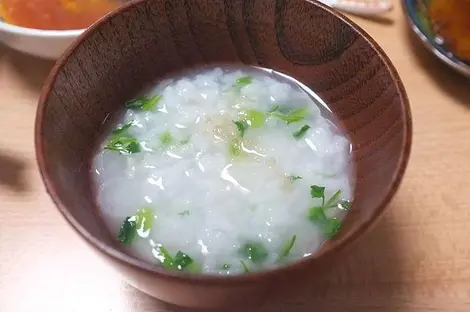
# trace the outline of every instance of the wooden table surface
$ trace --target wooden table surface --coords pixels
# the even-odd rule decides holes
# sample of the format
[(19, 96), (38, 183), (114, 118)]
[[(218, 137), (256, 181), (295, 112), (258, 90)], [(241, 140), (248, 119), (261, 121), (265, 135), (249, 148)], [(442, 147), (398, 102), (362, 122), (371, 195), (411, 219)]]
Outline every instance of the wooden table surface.
[[(252, 312), (375, 311), (387, 312), (400, 311), (420, 311), (470, 312), (470, 81), (456, 74), (441, 64), (411, 38), (401, 11), (398, 7), (385, 18), (375, 21), (353, 18), (356, 22), (368, 31), (382, 46), (397, 68), (403, 80), (411, 102), (414, 122), (414, 136), (411, 160), (401, 188), (378, 225), (334, 268), (333, 273), (316, 281), (317, 286), (283, 302), (268, 303)], [(53, 63), (18, 54), (0, 45), (0, 312), (44, 311), (53, 312), (134, 312), (169, 312), (190, 311), (161, 303), (127, 286), (117, 275), (92, 253), (59, 215), (45, 191), (39, 176), (34, 156), (33, 127), (37, 101), (42, 83)]]

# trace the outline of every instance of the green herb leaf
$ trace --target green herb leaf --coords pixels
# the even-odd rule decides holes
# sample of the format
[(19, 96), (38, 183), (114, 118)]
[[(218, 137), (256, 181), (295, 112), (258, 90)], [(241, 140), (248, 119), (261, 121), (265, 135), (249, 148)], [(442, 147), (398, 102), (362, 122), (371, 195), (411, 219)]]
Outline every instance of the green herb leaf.
[(163, 267), (169, 269), (174, 268), (174, 260), (170, 253), (161, 245), (155, 248), (155, 249), (157, 253), (156, 258), (159, 260)]
[(188, 267), (187, 265), (186, 271), (196, 274), (197, 273), (201, 273), (202, 271), (202, 266), (198, 263), (195, 261), (193, 261)]
[(120, 126), (113, 131), (112, 132), (113, 135), (119, 135), (123, 133), (127, 130), (133, 125), (134, 121), (135, 120), (131, 120)]
[(185, 139), (181, 140), (180, 143), (182, 145), (188, 144), (190, 141), (191, 137), (189, 134)]
[(342, 224), (342, 222), (338, 219), (334, 217), (334, 218), (329, 219), (326, 223), (323, 231), (325, 236), (330, 239), (337, 235), (341, 228)]
[(121, 136), (123, 137), (116, 136), (111, 138), (108, 142), (108, 144), (103, 148), (105, 149), (119, 152), (124, 155), (127, 155), (140, 152), (141, 150), (140, 145), (135, 137), (129, 137)]
[(327, 202), (325, 206), (324, 189), (326, 188), (315, 185), (311, 185), (311, 194), (313, 198), (322, 198), (322, 205), (310, 208), (308, 213), (308, 217), (310, 221), (318, 223), (322, 228), (325, 236), (330, 239), (334, 237), (339, 231), (342, 225), (342, 221), (335, 217), (328, 219), (325, 213), (325, 209), (337, 207), (345, 210), (349, 209), (350, 205), (349, 201), (342, 200), (338, 202), (338, 199), (342, 193), (341, 190), (336, 191), (331, 198)]
[(280, 254), (279, 255), (279, 259), (284, 258), (288, 256), (295, 243), (296, 239), (296, 235), (294, 235), (286, 242), (282, 249)]
[(322, 207), (320, 207), (316, 206), (309, 209), (308, 213), (308, 217), (310, 221), (315, 222), (322, 224), (323, 224), (328, 221), (328, 220)]
[(172, 144), (173, 140), (173, 136), (172, 135), (169, 131), (164, 131), (166, 132), (161, 133), (159, 138), (162, 145), (163, 146), (167, 147)]
[(148, 234), (152, 227), (153, 219), (153, 214), (151, 209), (149, 208), (143, 208), (139, 210), (138, 210), (135, 216), (136, 216), (136, 225), (137, 231), (140, 236), (144, 237), (148, 236)]
[(299, 130), (293, 133), (294, 138), (299, 139), (305, 135), (306, 133), (310, 128), (310, 126), (308, 125), (303, 125)]
[(126, 155), (140, 152), (140, 145), (135, 137), (125, 135), (128, 129), (134, 124), (134, 120), (129, 121), (115, 129), (112, 133), (113, 134), (110, 138), (107, 144), (104, 148), (108, 150), (120, 152), (122, 154)]
[(343, 191), (339, 190), (338, 191), (334, 193), (334, 194), (327, 202), (325, 206), (328, 208), (335, 207), (337, 204), (337, 200)]
[(185, 210), (183, 211), (179, 213), (177, 213), (181, 216), (186, 216), (190, 215), (190, 211), (189, 210)]
[(253, 110), (249, 110), (244, 113), (245, 114), (245, 118), (250, 127), (257, 128), (261, 127), (265, 124), (266, 120), (266, 116), (264, 112)]
[(233, 121), (233, 122), (237, 127), (238, 131), (240, 132), (240, 136), (243, 137), (246, 131), (250, 126), (245, 120), (240, 120), (242, 121)]
[(351, 206), (351, 202), (346, 200), (343, 200), (339, 202), (338, 205), (339, 208), (347, 211), (349, 210)]
[(250, 84), (252, 83), (252, 77), (250, 76), (243, 76), (245, 77), (238, 78), (236, 81), (236, 86), (240, 87), (240, 88)]
[(325, 205), (325, 208), (337, 208), (341, 209), (346, 210), (346, 211), (350, 209), (351, 204), (349, 201), (345, 200), (338, 200), (342, 192), (341, 190), (338, 190), (327, 202)]
[(159, 95), (155, 95), (155, 96), (148, 98), (150, 97), (141, 97), (128, 101), (125, 103), (125, 107), (129, 109), (139, 109), (145, 111), (150, 111), (154, 109), (163, 97)]
[(300, 121), (306, 118), (309, 112), (308, 108), (296, 108), (285, 112), (281, 111), (279, 108), (275, 111), (268, 113), (272, 116), (283, 120), (288, 124)]
[(193, 264), (193, 262), (194, 262), (192, 258), (186, 254), (180, 251), (178, 251), (174, 259), (174, 266), (179, 270), (183, 270)]
[(291, 183), (296, 182), (294, 181), (298, 180), (303, 178), (300, 176), (294, 176), (292, 175), (287, 177)]
[(136, 232), (136, 223), (134, 219), (136, 219), (133, 217), (127, 217), (120, 227), (120, 230), (118, 234), (118, 238), (120, 242), (126, 245), (130, 245), (132, 242), (135, 236)]
[(229, 148), (229, 152), (232, 157), (237, 157), (241, 155), (242, 151), (242, 142), (240, 139), (236, 138), (233, 138), (231, 142)]
[(161, 100), (163, 96), (157, 95), (145, 101), (144, 102), (142, 106), (142, 110), (147, 111), (153, 110)]
[(271, 108), (268, 112), (268, 113), (272, 113), (280, 110), (280, 105), (275, 105), (275, 106)]
[(125, 103), (125, 107), (129, 109), (141, 109), (143, 99), (141, 98), (135, 98), (137, 99), (132, 99), (128, 101)]
[(312, 198), (319, 198), (324, 199), (324, 193), (325, 187), (323, 187), (315, 185), (311, 185), (311, 194)]
[(163, 267), (168, 269), (185, 270), (189, 272), (196, 273), (201, 271), (201, 269), (191, 257), (182, 251), (178, 251), (173, 258), (170, 253), (161, 245), (155, 248), (157, 255), (154, 256), (159, 260)]
[(242, 260), (240, 260), (240, 262), (243, 268), (245, 273), (250, 273), (250, 271), (248, 267), (244, 261)]
[(229, 264), (223, 264), (222, 269), (225, 270), (229, 270), (231, 267), (231, 265)]
[(264, 262), (267, 258), (268, 257), (268, 253), (264, 246), (260, 243), (254, 242), (250, 242), (243, 245), (240, 250), (241, 255), (249, 259), (254, 263), (260, 263)]

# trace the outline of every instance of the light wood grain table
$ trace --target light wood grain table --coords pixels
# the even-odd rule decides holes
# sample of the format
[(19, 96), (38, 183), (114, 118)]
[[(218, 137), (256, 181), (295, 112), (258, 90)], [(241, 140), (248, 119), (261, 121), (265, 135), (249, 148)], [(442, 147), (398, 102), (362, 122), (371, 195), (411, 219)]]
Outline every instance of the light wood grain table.
[[(375, 311), (387, 312), (400, 311), (414, 311), (470, 312), (470, 82), (443, 66), (418, 44), (413, 43), (400, 8), (396, 8), (386, 18), (373, 22), (358, 18), (353, 18), (380, 43), (398, 69), (409, 95), (414, 119), (414, 136), (411, 160), (401, 188), (380, 223), (333, 269), (333, 273), (316, 281), (318, 286), (284, 302), (270, 303), (252, 312)], [(46, 311), (51, 312), (151, 312), (188, 311), (156, 301), (128, 286), (117, 275), (92, 253), (59, 215), (45, 191), (39, 176), (34, 157), (33, 128), (37, 100), (41, 85), (52, 64), (0, 47), (0, 312)]]

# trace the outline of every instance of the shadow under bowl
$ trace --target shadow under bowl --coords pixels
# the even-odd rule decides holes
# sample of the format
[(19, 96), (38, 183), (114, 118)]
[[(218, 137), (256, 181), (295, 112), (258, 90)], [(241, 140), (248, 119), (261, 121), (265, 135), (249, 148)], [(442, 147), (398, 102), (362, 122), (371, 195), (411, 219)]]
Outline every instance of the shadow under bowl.
[[(124, 6), (94, 25), (75, 42), (56, 64), (45, 85), (40, 98), (36, 119), (35, 138), (37, 161), (47, 190), (61, 213), (78, 234), (121, 273), (131, 285), (163, 301), (186, 307), (218, 307), (261, 302), (267, 298), (277, 298), (324, 271), (344, 248), (361, 236), (379, 217), (396, 191), (401, 180), (410, 154), (411, 138), (411, 113), (404, 87), (389, 59), (368, 35), (344, 16), (321, 4), (303, 0), (279, 1), (266, 0), (250, 1), (238, 0), (228, 1), (140, 0)], [(122, 108), (124, 102), (150, 83), (166, 75), (193, 67), (213, 63), (243, 64), (270, 68), (292, 76), (319, 94), (343, 125), (352, 143), (355, 174), (354, 202), (337, 239), (328, 242), (314, 255), (281, 268), (257, 273), (228, 277), (180, 274), (166, 271), (124, 253), (98, 216), (89, 180), (89, 163), (105, 119)]]

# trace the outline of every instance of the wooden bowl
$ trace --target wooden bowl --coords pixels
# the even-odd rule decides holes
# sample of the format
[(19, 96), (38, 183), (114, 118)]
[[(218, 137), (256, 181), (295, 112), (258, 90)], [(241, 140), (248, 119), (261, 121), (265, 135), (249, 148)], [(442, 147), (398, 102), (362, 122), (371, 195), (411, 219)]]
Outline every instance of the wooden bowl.
[[(167, 302), (187, 307), (219, 307), (242, 303), (248, 305), (270, 298), (278, 298), (326, 269), (343, 249), (357, 239), (377, 220), (396, 191), (404, 173), (410, 152), (412, 128), (409, 103), (402, 83), (390, 61), (379, 46), (355, 24), (337, 12), (319, 3), (309, 1), (235, 0), (229, 1), (139, 0), (127, 5), (101, 20), (82, 35), (57, 62), (48, 79), (41, 94), (36, 118), (35, 139), (37, 160), (46, 188), (60, 212), (81, 237), (121, 273), (129, 283), (144, 292)], [(352, 208), (337, 239), (328, 242), (314, 255), (279, 269), (231, 277), (192, 275), (166, 271), (124, 253), (97, 215), (97, 208), (90, 192), (89, 167), (92, 151), (106, 117), (119, 110), (123, 103), (150, 82), (169, 73), (203, 64), (220, 62), (261, 66), (274, 69), (295, 77), (320, 95), (344, 125), (353, 145), (356, 186)]]

